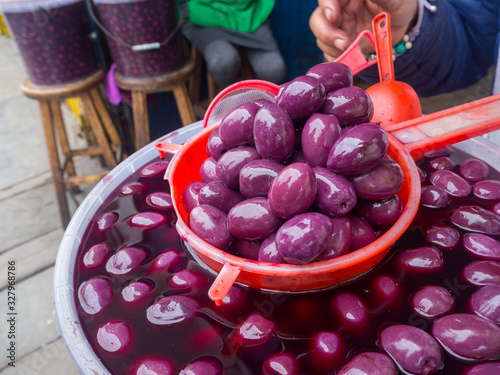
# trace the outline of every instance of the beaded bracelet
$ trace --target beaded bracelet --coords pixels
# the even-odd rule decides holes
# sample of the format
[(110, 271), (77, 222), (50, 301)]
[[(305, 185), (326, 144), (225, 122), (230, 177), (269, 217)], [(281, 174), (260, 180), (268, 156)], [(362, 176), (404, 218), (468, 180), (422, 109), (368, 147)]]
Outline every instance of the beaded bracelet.
[[(402, 54), (413, 47), (411, 39), (410, 41), (410, 36), (409, 34), (405, 34), (402, 39), (402, 41), (396, 44), (392, 49), (393, 60), (395, 60), (397, 56)], [(375, 53), (371, 53), (368, 57), (368, 61), (370, 61), (376, 59), (376, 55)]]

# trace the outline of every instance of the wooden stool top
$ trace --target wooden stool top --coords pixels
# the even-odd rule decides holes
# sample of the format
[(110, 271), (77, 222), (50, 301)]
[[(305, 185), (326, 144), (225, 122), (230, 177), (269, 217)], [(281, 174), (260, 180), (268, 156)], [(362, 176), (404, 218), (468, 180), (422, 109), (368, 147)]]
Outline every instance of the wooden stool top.
[(173, 85), (180, 81), (185, 80), (195, 73), (195, 60), (189, 57), (183, 67), (173, 72), (166, 74), (152, 77), (134, 78), (124, 77), (115, 72), (115, 76), (117, 84), (120, 88), (131, 91), (142, 91), (140, 92), (150, 93), (166, 91)]
[(23, 80), (20, 86), (21, 89), (26, 96), (33, 99), (42, 100), (58, 100), (79, 95), (76, 94), (86, 91), (100, 83), (104, 75), (104, 71), (100, 68), (96, 73), (81, 80), (62, 85), (47, 86), (37, 85), (27, 78)]

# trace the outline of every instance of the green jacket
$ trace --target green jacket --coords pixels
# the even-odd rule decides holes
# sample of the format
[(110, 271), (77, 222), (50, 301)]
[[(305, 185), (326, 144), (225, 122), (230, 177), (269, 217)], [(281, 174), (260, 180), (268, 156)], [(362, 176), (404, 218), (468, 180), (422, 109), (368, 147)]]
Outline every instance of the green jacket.
[(194, 25), (209, 27), (221, 27), (249, 33), (253, 32), (266, 21), (274, 6), (274, 0), (187, 0), (187, 4), (189, 19)]

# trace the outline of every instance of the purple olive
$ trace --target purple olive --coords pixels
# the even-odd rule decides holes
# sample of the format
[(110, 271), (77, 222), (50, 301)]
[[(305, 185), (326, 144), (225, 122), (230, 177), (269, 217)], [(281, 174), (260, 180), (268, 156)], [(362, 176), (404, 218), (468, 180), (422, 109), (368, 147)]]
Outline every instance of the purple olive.
[(179, 375), (222, 375), (223, 372), (222, 365), (218, 359), (214, 357), (206, 358), (196, 360), (191, 362), (179, 372)]
[(313, 171), (316, 177), (317, 189), (314, 205), (318, 211), (332, 217), (338, 217), (343, 216), (350, 212), (354, 207), (356, 205), (357, 199), (356, 193), (350, 181), (345, 177), (339, 174), (335, 174), (328, 169), (323, 167), (314, 167)]
[(281, 170), (285, 167), (284, 165), (274, 161), (262, 159), (258, 159), (247, 164), (240, 170), (239, 179), (239, 187), (240, 191), (246, 198), (261, 197), (267, 197), (268, 193), (273, 181)]
[(439, 157), (443, 157), (450, 156), (452, 150), (451, 149), (449, 146), (445, 146), (438, 149), (434, 150), (424, 153), (424, 156), (431, 159), (434, 158)]
[(471, 284), (475, 286), (481, 286), (495, 284), (500, 285), (500, 262), (491, 261), (487, 260), (483, 260), (479, 261), (476, 261), (469, 264), (464, 268), (463, 273), (463, 277)]
[(234, 206), (229, 212), (227, 218), (229, 231), (234, 237), (242, 239), (251, 240), (265, 239), (270, 235), (276, 232), (283, 223), (283, 219), (275, 215), (270, 209), (268, 199), (257, 197), (243, 201)]
[(179, 290), (189, 290), (187, 291), (199, 290), (205, 287), (206, 288), (207, 283), (207, 279), (197, 271), (189, 269), (182, 269), (173, 274), (168, 281), (168, 285), (173, 288)]
[(134, 281), (123, 288), (122, 293), (122, 297), (124, 301), (129, 302), (135, 302), (140, 301), (147, 297), (151, 291), (155, 288), (151, 282), (138, 280), (139, 281)]
[(368, 326), (369, 322), (368, 311), (362, 300), (355, 294), (348, 292), (341, 292), (332, 298), (331, 306), (332, 310), (335, 317), (335, 321), (340, 325), (340, 330), (349, 329), (353, 329), (357, 330)]
[(156, 256), (151, 263), (148, 270), (150, 272), (174, 272), (177, 268), (182, 266), (185, 260), (185, 256), (183, 252), (182, 252), (177, 249), (173, 248), (172, 249), (168, 249), (161, 253)]
[(280, 254), (277, 249), (275, 239), (277, 234), (273, 234), (264, 240), (261, 245), (259, 249), (258, 256), (258, 261), (262, 262), (275, 263), (287, 263)]
[(495, 213), (500, 216), (500, 202), (499, 202), (495, 204), (491, 207), (491, 211)]
[(396, 260), (400, 267), (404, 270), (421, 273), (424, 273), (441, 270), (443, 267), (443, 256), (440, 250), (434, 247), (425, 246), (417, 248), (405, 250), (397, 256)]
[(421, 168), (417, 166), (417, 170), (419, 174), (420, 182), (423, 183), (426, 181), (427, 177), (427, 172), (425, 171)]
[(301, 135), (301, 145), (304, 156), (308, 164), (312, 167), (325, 167), (327, 162), (328, 154), (335, 141), (341, 136), (341, 130), (339, 122), (335, 116), (325, 114), (315, 113), (308, 118), (303, 128)]
[(219, 128), (219, 136), (224, 144), (231, 148), (246, 145), (251, 145), (254, 143), (253, 138), (253, 128), (255, 116), (260, 107), (256, 104), (252, 102), (247, 102), (236, 107), (227, 114), (221, 121)]
[(500, 181), (496, 180), (485, 180), (481, 181), (475, 182), (472, 188), (473, 194), (477, 197), (489, 201), (493, 201), (500, 200)]
[(296, 358), (290, 354), (284, 353), (280, 353), (272, 355), (265, 360), (262, 367), (262, 375), (297, 375), (298, 373), (299, 365)]
[(488, 175), (489, 169), (488, 164), (483, 161), (476, 158), (469, 158), (462, 162), (459, 167), (459, 174), (464, 178), (472, 182), (480, 181), (486, 179)]
[(327, 245), (318, 258), (318, 260), (326, 260), (338, 257), (345, 254), (349, 251), (351, 244), (352, 233), (351, 228), (351, 223), (349, 219), (345, 217), (340, 217), (338, 218), (332, 218), (332, 234), (330, 239)]
[(223, 143), (220, 137), (220, 131), (218, 126), (210, 133), (207, 143), (207, 154), (217, 160), (227, 151), (231, 148), (227, 146), (227, 145)]
[(258, 313), (254, 313), (247, 318), (240, 326), (237, 331), (237, 335), (241, 338), (241, 345), (245, 347), (250, 347), (260, 345), (266, 342), (274, 334), (275, 328), (275, 324), (271, 321), (267, 319), (262, 315)]
[(141, 178), (154, 178), (159, 176), (163, 177), (168, 166), (169, 162), (165, 161), (157, 161), (159, 162), (154, 162), (146, 166), (141, 170), (140, 175)]
[(500, 216), (490, 211), (478, 206), (463, 206), (456, 209), (451, 213), (450, 218), (452, 223), (459, 228), (469, 231), (481, 233), (489, 235), (500, 235)]
[(232, 148), (226, 152), (217, 160), (216, 169), (217, 176), (226, 186), (232, 189), (239, 189), (239, 175), (240, 171), (245, 165), (254, 160), (260, 159), (260, 156), (254, 146), (242, 146), (240, 147)]
[(429, 285), (421, 288), (416, 292), (410, 295), (409, 299), (413, 309), (419, 315), (423, 317), (432, 319), (451, 313), (455, 306), (455, 302), (449, 291), (439, 286)]
[(370, 299), (369, 306), (369, 313), (373, 315), (377, 315), (388, 309), (392, 304), (392, 303), (401, 299), (401, 286), (396, 279), (390, 276), (382, 274), (378, 274), (372, 279), (368, 290)]
[(132, 247), (128, 247), (120, 250), (113, 255), (109, 260), (106, 266), (107, 271), (111, 274), (116, 275), (126, 274), (129, 273), (138, 267), (141, 266), (146, 259), (148, 255), (144, 250), (138, 248)]
[(420, 204), (425, 207), (434, 208), (443, 208), (449, 205), (450, 201), (451, 201), (450, 197), (446, 191), (436, 186), (430, 185), (422, 186)]
[(267, 104), (262, 106), (256, 115), (254, 125), (254, 140), (256, 149), (262, 158), (282, 162), (286, 161), (293, 153), (295, 149), (296, 136), (294, 124), (286, 112), (277, 105), (273, 104)]
[(110, 252), (110, 247), (107, 243), (103, 242), (94, 245), (89, 248), (85, 253), (82, 260), (83, 265), (87, 268), (94, 268), (100, 266), (103, 262)]
[(437, 157), (429, 161), (429, 165), (432, 169), (437, 170), (453, 170), (456, 164), (455, 163), (452, 159), (446, 156), (441, 156), (443, 157)]
[(96, 230), (98, 233), (102, 233), (107, 231), (114, 227), (116, 223), (117, 223), (119, 218), (119, 214), (116, 212), (106, 212), (97, 220), (96, 225)]
[(108, 352), (113, 352), (111, 353), (120, 352), (125, 352), (130, 346), (132, 342), (132, 330), (130, 326), (125, 322), (121, 321), (112, 321), (106, 323), (99, 327), (96, 337), (97, 341), (101, 348)]
[(493, 238), (488, 235), (480, 233), (469, 233), (464, 236), (463, 241), (464, 248), (469, 252), (479, 257), (487, 259), (500, 260), (500, 242)]
[(244, 258), (254, 260), (258, 260), (259, 251), (263, 241), (261, 240), (255, 240), (235, 239), (232, 245), (236, 248), (238, 255)]
[(173, 208), (173, 204), (171, 195), (168, 193), (160, 191), (157, 191), (150, 194), (146, 197), (146, 203), (151, 207), (159, 210), (163, 210), (167, 211), (172, 209)]
[(203, 182), (206, 183), (213, 181), (219, 181), (219, 177), (217, 175), (216, 169), (216, 165), (217, 161), (212, 157), (209, 157), (201, 164), (200, 169), (200, 176)]
[(489, 362), (476, 364), (469, 367), (465, 370), (462, 375), (490, 375), (500, 373), (500, 362), (498, 361), (496, 362)]
[(346, 350), (342, 337), (337, 332), (321, 331), (314, 335), (311, 342), (311, 348), (309, 361), (311, 366), (322, 373), (328, 373), (334, 370), (344, 358)]
[(200, 204), (199, 199), (199, 192), (205, 184), (202, 182), (196, 181), (188, 184), (188, 185), (184, 190), (181, 197), (182, 203), (187, 211), (190, 212), (192, 209)]
[(120, 196), (129, 196), (134, 195), (139, 192), (145, 191), (147, 187), (146, 184), (139, 182), (133, 182), (123, 186), (121, 189)]
[(452, 171), (446, 170), (437, 170), (430, 175), (429, 179), (432, 184), (444, 190), (450, 195), (454, 197), (466, 197), (470, 194), (472, 190), (471, 186), (469, 182), (456, 173)]
[(233, 206), (245, 200), (245, 198), (239, 191), (229, 188), (223, 183), (220, 181), (213, 181), (204, 185), (200, 190), (198, 195), (199, 203), (204, 204), (210, 205), (219, 209), (227, 214)]
[(164, 224), (167, 219), (164, 215), (156, 212), (141, 212), (132, 216), (129, 220), (129, 225), (133, 227), (144, 229), (152, 229)]
[(190, 297), (181, 295), (170, 295), (159, 299), (149, 306), (146, 313), (148, 321), (156, 325), (175, 325), (184, 322), (192, 317), (198, 308), (198, 302), (194, 299)]
[(389, 146), (387, 134), (380, 126), (368, 123), (364, 123), (356, 126), (341, 135), (335, 142), (332, 147), (328, 156), (327, 164), (327, 168), (334, 172), (350, 176), (367, 172), (378, 164), (385, 156)]
[(355, 356), (337, 372), (337, 375), (397, 375), (398, 372), (394, 363), (390, 357), (382, 353), (376, 352), (364, 352)]
[(432, 326), (431, 333), (444, 349), (452, 356), (461, 360), (472, 361), (497, 359), (500, 355), (500, 328), (492, 322), (476, 315), (472, 314), (460, 313), (445, 316), (437, 319)]
[(441, 249), (446, 250), (452, 249), (456, 247), (460, 243), (461, 237), (460, 233), (455, 229), (451, 227), (447, 226), (439, 226), (435, 225), (428, 228), (425, 233), (425, 237), (428, 242), (433, 245)]
[(367, 221), (371, 226), (381, 226), (395, 223), (398, 220), (402, 213), (404, 208), (399, 196), (396, 194), (389, 198), (381, 200), (374, 200), (358, 199), (354, 210), (356, 214)]
[(287, 166), (278, 173), (271, 186), (268, 194), (269, 206), (274, 214), (285, 219), (289, 219), (308, 210), (313, 203), (316, 196), (317, 188), (317, 183), (314, 171), (307, 164), (301, 163), (294, 163)]
[(310, 68), (306, 73), (306, 75), (316, 77), (323, 85), (327, 93), (346, 87), (349, 87), (353, 85), (353, 74), (350, 68), (345, 64), (337, 62), (326, 62), (317, 64)]
[(373, 114), (373, 104), (371, 99), (364, 89), (354, 86), (341, 88), (327, 94), (322, 110), (322, 113), (335, 115), (339, 120), (342, 127), (356, 125), (365, 122), (369, 122)]
[(298, 215), (285, 222), (278, 231), (276, 235), (276, 246), (279, 253), (288, 263), (297, 264), (305, 264), (310, 262), (316, 258), (324, 249), (328, 243), (332, 234), (332, 224), (331, 220), (328, 216), (315, 212), (311, 212)]
[(443, 366), (443, 359), (440, 347), (434, 338), (426, 332), (416, 327), (408, 325), (397, 324), (388, 327), (383, 330), (380, 335), (380, 345), (385, 352), (393, 359), (398, 367), (405, 373), (419, 375), (426, 375), (436, 371)]
[(131, 371), (126, 374), (131, 375), (139, 375), (143, 374), (158, 375), (175, 375), (174, 366), (171, 361), (165, 358), (157, 356), (149, 355), (138, 360), (133, 366)]
[(295, 78), (291, 81), (278, 93), (276, 101), (277, 105), (281, 107), (290, 117), (294, 121), (299, 121), (307, 119), (311, 115), (321, 109), (325, 100), (325, 88), (320, 80), (312, 76), (304, 75)]
[(78, 290), (78, 299), (83, 310), (88, 314), (96, 314), (103, 310), (107, 306), (109, 305), (114, 295), (114, 285), (110, 279), (102, 277), (95, 277), (83, 283)]
[(217, 358), (213, 357), (208, 358), (207, 357), (194, 361), (189, 364), (179, 375), (222, 375), (223, 369), (221, 362)]
[(364, 199), (376, 200), (388, 198), (397, 193), (402, 185), (404, 175), (402, 169), (396, 161), (388, 156), (386, 156), (372, 169), (366, 173), (359, 175), (350, 177), (351, 182), (358, 197)]
[(483, 287), (477, 291), (470, 297), (469, 304), (471, 311), (478, 315), (495, 323), (500, 325), (500, 285), (496, 284), (492, 284)]
[(376, 233), (369, 223), (368, 223), (363, 219), (355, 215), (348, 214), (347, 217), (351, 224), (351, 240), (350, 251), (354, 251), (364, 247), (368, 245), (377, 239)]
[(220, 210), (210, 205), (199, 205), (190, 212), (189, 221), (189, 225), (193, 232), (205, 241), (217, 248), (224, 250), (228, 248), (231, 245), (233, 238), (228, 228), (228, 223), (226, 214)]

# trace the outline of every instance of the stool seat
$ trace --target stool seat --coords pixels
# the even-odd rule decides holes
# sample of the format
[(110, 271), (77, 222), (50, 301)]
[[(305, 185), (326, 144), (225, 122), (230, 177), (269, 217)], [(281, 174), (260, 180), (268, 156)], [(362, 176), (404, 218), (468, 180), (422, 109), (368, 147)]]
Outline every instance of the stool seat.
[(101, 82), (104, 76), (104, 70), (100, 69), (90, 76), (81, 80), (62, 85), (54, 85), (48, 86), (35, 84), (27, 78), (22, 81), (21, 86), (21, 90), (23, 91), (24, 95), (32, 99), (41, 100), (58, 100), (73, 97), (77, 94), (89, 90)]
[(195, 60), (190, 57), (180, 69), (167, 74), (152, 77), (136, 78), (125, 77), (116, 72), (115, 77), (118, 87), (125, 90), (131, 91), (134, 126), (135, 133), (136, 149), (140, 149), (150, 142), (149, 129), (149, 124), (146, 95), (152, 93), (168, 91), (172, 91), (174, 95), (183, 126), (189, 125), (196, 121), (196, 118), (185, 82), (195, 74)]
[[(97, 182), (105, 176), (107, 172), (91, 174), (77, 174), (73, 158), (77, 156), (85, 156), (102, 155), (106, 164), (109, 169), (117, 165), (117, 161), (121, 158), (115, 155), (122, 151), (122, 142), (107, 110), (98, 87), (104, 76), (104, 70), (99, 70), (94, 74), (79, 81), (61, 85), (47, 86), (37, 85), (28, 79), (23, 80), (20, 87), (26, 97), (37, 100), (39, 104), (46, 143), (62, 223), (65, 228), (71, 220), (66, 195), (66, 187), (76, 188), (80, 185)], [(69, 144), (61, 108), (61, 101), (71, 97), (80, 97), (91, 128), (96, 139), (97, 146), (92, 146), (82, 149), (71, 149)], [(63, 155), (64, 161), (60, 161), (59, 153)]]

